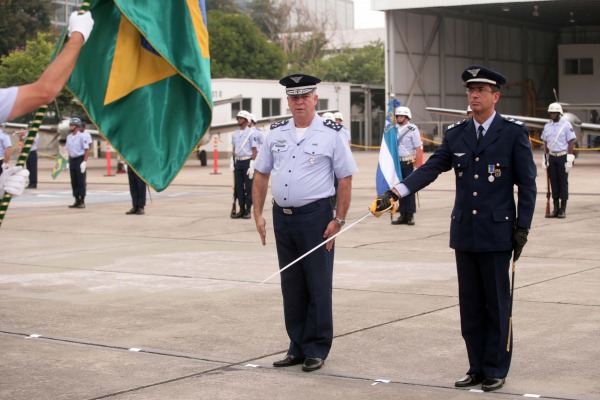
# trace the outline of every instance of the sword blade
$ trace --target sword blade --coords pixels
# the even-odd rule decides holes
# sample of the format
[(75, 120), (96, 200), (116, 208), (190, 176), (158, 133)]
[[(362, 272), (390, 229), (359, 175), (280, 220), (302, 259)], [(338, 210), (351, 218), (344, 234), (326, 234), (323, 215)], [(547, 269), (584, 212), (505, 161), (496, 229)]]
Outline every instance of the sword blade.
[(355, 225), (363, 220), (373, 213), (369, 212), (345, 228), (341, 230), (337, 233), (313, 248), (307, 252), (273, 274), (261, 282), (259, 283), (262, 284), (268, 281), (274, 277), (282, 273), (283, 271), (292, 266), (302, 259), (316, 250), (330, 241), (334, 239), (341, 234), (352, 228)]

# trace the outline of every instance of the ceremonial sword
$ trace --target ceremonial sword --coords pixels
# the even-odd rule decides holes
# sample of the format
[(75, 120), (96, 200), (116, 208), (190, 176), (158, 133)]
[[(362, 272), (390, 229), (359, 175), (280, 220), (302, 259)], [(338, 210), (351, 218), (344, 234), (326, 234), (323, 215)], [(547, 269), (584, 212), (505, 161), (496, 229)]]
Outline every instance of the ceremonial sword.
[(299, 261), (322, 246), (329, 242), (338, 236), (351, 228), (355, 225), (363, 220), (367, 217), (372, 214), (370, 210), (369, 212), (345, 228), (341, 230), (337, 233), (313, 248), (284, 267), (261, 282), (260, 284), (262, 284), (281, 273), (288, 268), (292, 266)]

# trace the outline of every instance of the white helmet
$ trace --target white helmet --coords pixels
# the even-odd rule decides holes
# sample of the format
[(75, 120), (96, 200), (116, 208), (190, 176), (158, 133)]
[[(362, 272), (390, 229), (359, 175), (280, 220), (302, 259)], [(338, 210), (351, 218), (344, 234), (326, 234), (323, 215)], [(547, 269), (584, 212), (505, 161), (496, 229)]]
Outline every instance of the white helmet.
[(251, 121), (255, 123), (257, 123), (257, 120), (255, 115), (251, 113), (249, 115)]
[(323, 114), (322, 117), (324, 120), (329, 120), (334, 121), (334, 114), (330, 112), (327, 112)]
[(412, 119), (410, 108), (401, 106), (396, 108), (395, 113), (396, 116), (405, 116), (409, 118), (410, 119)]
[(334, 117), (337, 121), (337, 119), (342, 120), (343, 120), (343, 114), (340, 112), (336, 112), (335, 114), (334, 112)]
[(561, 115), (563, 114), (563, 110), (561, 105), (560, 104), (555, 102), (556, 103), (551, 103), (548, 108), (548, 113), (556, 112), (561, 114)]
[(240, 110), (237, 115), (236, 118), (243, 118), (247, 120), (248, 121), (250, 121), (251, 117), (251, 114), (248, 112), (244, 110)]
[(473, 112), (469, 104), (467, 108), (467, 113), (472, 112)]

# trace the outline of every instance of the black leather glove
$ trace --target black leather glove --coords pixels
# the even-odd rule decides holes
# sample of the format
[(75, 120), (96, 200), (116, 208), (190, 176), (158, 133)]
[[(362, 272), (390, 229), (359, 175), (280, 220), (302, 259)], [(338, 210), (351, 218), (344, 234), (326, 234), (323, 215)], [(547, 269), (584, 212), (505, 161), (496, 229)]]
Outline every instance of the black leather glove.
[(394, 213), (398, 206), (399, 196), (395, 194), (392, 190), (388, 190), (374, 200), (370, 208), (371, 213), (377, 217), (381, 216), (384, 212), (388, 212)]
[(515, 225), (513, 237), (514, 263), (518, 260), (524, 247), (527, 242), (528, 232), (529, 234), (529, 229), (524, 228), (516, 226)]

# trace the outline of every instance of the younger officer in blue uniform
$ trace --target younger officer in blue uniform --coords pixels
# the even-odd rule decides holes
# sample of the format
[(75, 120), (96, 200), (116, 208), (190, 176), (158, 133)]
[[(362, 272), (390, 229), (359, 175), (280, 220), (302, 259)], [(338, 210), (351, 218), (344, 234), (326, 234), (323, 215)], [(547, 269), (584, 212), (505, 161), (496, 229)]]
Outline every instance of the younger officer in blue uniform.
[(561, 117), (563, 113), (562, 106), (558, 103), (553, 103), (549, 105), (548, 111), (551, 121), (546, 124), (541, 137), (544, 143), (544, 156), (542, 167), (547, 168), (551, 186), (554, 206), (552, 213), (546, 216), (548, 218), (566, 218), (566, 206), (568, 198), (568, 174), (573, 165), (575, 157), (573, 153), (576, 136), (570, 122)]
[(69, 208), (85, 208), (86, 182), (86, 175), (87, 161), (89, 154), (89, 145), (84, 135), (78, 130), (82, 125), (80, 118), (71, 118), (69, 125), (71, 132), (66, 139), (66, 147), (69, 157), (69, 166), (72, 190), (75, 201)]
[[(500, 86), (507, 81), (501, 74), (480, 66), (473, 66), (466, 69), (462, 74), (473, 116), (447, 128), (441, 147), (425, 163), (402, 182), (378, 198), (372, 206), (372, 210), (381, 212), (401, 197), (414, 193), (430, 184), (443, 172), (454, 169), (456, 178), (456, 195), (451, 217), (450, 236), (450, 247), (455, 250), (457, 268), (462, 335), (465, 341), (469, 360), (469, 368), (465, 377), (455, 382), (455, 387), (469, 387), (481, 383), (484, 391), (496, 390), (502, 387), (509, 370), (513, 348), (509, 314), (511, 309), (509, 267), (514, 250), (514, 262), (518, 259), (525, 244), (533, 216), (536, 196), (536, 170), (526, 129), (521, 122), (504, 118), (493, 109), (500, 98)], [(514, 184), (518, 187), (518, 205), (514, 199)]]
[(251, 219), (252, 194), (252, 181), (254, 173), (254, 160), (256, 159), (258, 142), (255, 139), (255, 131), (249, 126), (251, 118), (249, 113), (242, 109), (237, 115), (237, 120), (239, 129), (235, 131), (232, 137), (232, 144), (234, 161), (235, 192), (240, 208), (239, 212), (231, 216), (231, 218), (238, 218)]
[[(420, 133), (418, 127), (410, 121), (412, 115), (409, 108), (401, 106), (396, 108), (395, 113), (397, 124), (398, 148), (398, 155), (400, 159), (400, 166), (403, 179), (407, 177), (412, 173), (414, 169), (422, 164), (422, 143)], [(415, 225), (414, 218), (416, 211), (416, 203), (415, 194), (411, 194), (400, 199), (400, 204), (398, 210), (401, 215), (396, 221), (392, 221), (392, 224), (397, 225), (402, 224)]]
[[(273, 125), (256, 160), (253, 198), (255, 223), (264, 246), (266, 238), (266, 222), (262, 215), (270, 176), (273, 199), (273, 222), (279, 265), (282, 268), (338, 232), (344, 224), (351, 197), (351, 179), (357, 168), (347, 142), (339, 132), (340, 126), (331, 121), (325, 121), (317, 115), (315, 110), (318, 100), (315, 90), (320, 79), (305, 74), (293, 74), (280, 80), (280, 84), (286, 87), (287, 99), (293, 118)], [(332, 283), (334, 248), (332, 240), (281, 273), (281, 281), (286, 329), (291, 342), (285, 359), (273, 363), (274, 367), (285, 367), (303, 363), (303, 371), (313, 371), (321, 368), (329, 353), (333, 341)], [(330, 198), (334, 193), (334, 173), (339, 179), (337, 211), (335, 216)]]

